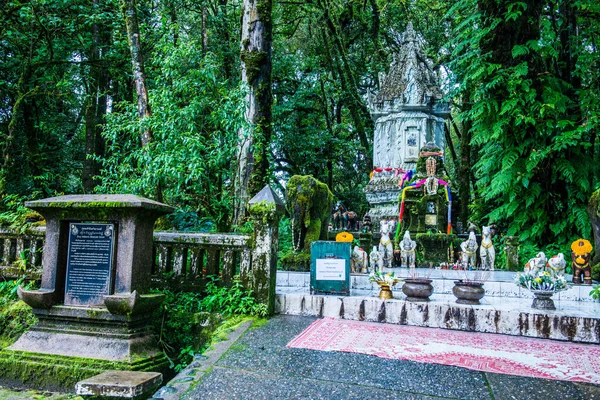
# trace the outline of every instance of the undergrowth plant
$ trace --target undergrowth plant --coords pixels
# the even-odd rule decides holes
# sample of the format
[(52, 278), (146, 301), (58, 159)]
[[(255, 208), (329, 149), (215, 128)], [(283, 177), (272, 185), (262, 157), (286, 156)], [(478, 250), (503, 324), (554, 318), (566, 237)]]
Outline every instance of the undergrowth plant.
[(169, 289), (153, 289), (152, 292), (165, 294), (165, 299), (162, 306), (153, 314), (153, 328), (159, 339), (159, 343), (171, 361), (171, 367), (177, 372), (189, 364), (195, 355), (202, 352), (209, 343), (200, 343), (194, 315), (201, 312), (219, 313), (226, 318), (225, 324), (231, 319), (241, 315), (264, 317), (268, 314), (266, 305), (258, 303), (252, 295), (252, 291), (244, 288), (240, 280), (236, 277), (231, 285), (224, 284), (218, 276), (208, 276), (204, 295), (200, 293), (176, 291)]
[(234, 278), (232, 285), (228, 286), (221, 285), (219, 277), (210, 276), (207, 281), (206, 288), (206, 295), (202, 300), (202, 307), (204, 311), (213, 312), (219, 312), (225, 315), (240, 314), (245, 314), (263, 317), (267, 316), (268, 310), (265, 304), (258, 303), (252, 295), (252, 290), (244, 288), (239, 277)]
[(36, 322), (36, 318), (33, 314), (30, 307), (18, 299), (17, 293), (17, 289), (19, 285), (23, 286), (28, 289), (34, 287), (34, 282), (26, 281), (22, 278), (17, 280), (0, 281), (0, 348), (3, 348), (13, 343), (20, 335), (26, 331)]

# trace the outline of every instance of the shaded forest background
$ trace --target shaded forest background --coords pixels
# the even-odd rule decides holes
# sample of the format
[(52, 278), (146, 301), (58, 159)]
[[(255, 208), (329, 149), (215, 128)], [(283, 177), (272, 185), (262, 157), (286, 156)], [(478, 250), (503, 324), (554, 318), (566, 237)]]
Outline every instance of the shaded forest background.
[[(436, 71), (443, 77), (447, 98), (453, 105), (453, 119), (446, 124), (449, 144), (445, 154), (455, 188), (461, 199), (460, 220), (497, 224), (502, 232), (520, 235), (523, 241), (540, 245), (561, 243), (591, 234), (586, 208), (590, 194), (598, 185), (598, 134), (600, 105), (600, 5), (596, 0), (514, 1), (490, 0), (426, 1), (275, 0), (259, 3), (272, 25), (272, 116), (268, 140), (259, 142), (267, 161), (263, 179), (283, 191), (286, 179), (295, 174), (310, 174), (329, 185), (336, 197), (361, 215), (368, 209), (362, 190), (369, 180), (373, 126), (367, 106), (368, 95), (378, 92), (380, 73), (388, 71), (408, 21), (421, 33)], [(240, 42), (242, 0), (163, 0), (136, 2), (129, 0), (43, 0), (32, 2), (6, 0), (0, 10), (0, 144), (2, 153), (0, 177), (0, 218), (4, 224), (22, 224), (27, 216), (23, 201), (70, 193), (134, 193), (164, 201), (178, 208), (168, 221), (174, 229), (231, 231), (233, 227), (234, 192), (239, 136), (249, 125), (244, 117), (247, 86), (241, 81)], [(127, 29), (132, 9), (137, 20), (148, 98), (147, 118), (140, 118)]]

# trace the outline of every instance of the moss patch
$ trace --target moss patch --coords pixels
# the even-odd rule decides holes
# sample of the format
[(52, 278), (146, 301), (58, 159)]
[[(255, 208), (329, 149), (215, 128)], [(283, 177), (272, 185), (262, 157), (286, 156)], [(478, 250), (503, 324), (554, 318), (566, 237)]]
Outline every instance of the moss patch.
[(301, 271), (305, 272), (310, 271), (310, 254), (304, 253), (288, 253), (281, 259), (282, 269), (285, 271)]
[(294, 250), (298, 251), (302, 251), (306, 253), (310, 252), (311, 243), (319, 239), (326, 240), (327, 236), (328, 221), (330, 217), (333, 200), (333, 195), (327, 185), (317, 180), (310, 175), (304, 176), (295, 175), (290, 178), (287, 185), (287, 207), (291, 217), (293, 241)]
[(144, 358), (132, 363), (122, 362), (114, 362), (74, 357), (67, 357), (44, 354), (5, 350), (0, 350), (0, 381), (14, 385), (21, 385), (41, 390), (71, 391), (77, 382), (108, 370), (114, 370), (155, 371), (164, 373), (168, 371), (168, 360), (164, 354), (154, 357)]
[(456, 252), (456, 245), (455, 243), (457, 239), (456, 235), (438, 234), (416, 234), (416, 241), (420, 248), (423, 258), (423, 262), (426, 266), (430, 264), (437, 267), (439, 264), (448, 260), (448, 249), (452, 243)]

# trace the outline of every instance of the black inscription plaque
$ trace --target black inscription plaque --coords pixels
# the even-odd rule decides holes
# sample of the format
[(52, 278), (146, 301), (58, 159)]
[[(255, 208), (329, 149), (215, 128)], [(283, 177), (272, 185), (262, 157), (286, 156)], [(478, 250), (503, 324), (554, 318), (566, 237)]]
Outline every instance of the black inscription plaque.
[(69, 239), (67, 261), (67, 272), (64, 304), (76, 306), (104, 305), (104, 295), (109, 294), (112, 273), (114, 238), (114, 224), (108, 223), (69, 223)]

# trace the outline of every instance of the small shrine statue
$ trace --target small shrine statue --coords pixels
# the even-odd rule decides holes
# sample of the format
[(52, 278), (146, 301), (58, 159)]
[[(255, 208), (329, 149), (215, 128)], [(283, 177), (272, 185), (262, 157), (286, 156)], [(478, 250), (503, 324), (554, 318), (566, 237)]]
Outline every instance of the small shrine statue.
[(480, 230), (479, 229), (472, 221), (468, 221), (467, 231), (476, 233)]
[(377, 249), (377, 246), (373, 246), (372, 252), (370, 253), (369, 257), (371, 272), (380, 271), (381, 271), (382, 267), (382, 262), (381, 255)]
[(524, 272), (533, 275), (537, 275), (537, 273), (544, 270), (547, 260), (546, 256), (544, 252), (539, 252), (535, 257), (531, 259), (526, 263), (524, 268)]
[(393, 255), (393, 245), (389, 235), (390, 224), (385, 220), (381, 220), (380, 224), (381, 230), (381, 236), (379, 246), (379, 251), (381, 255), (382, 261), (382, 266), (385, 268), (390, 268)]
[(478, 247), (475, 234), (472, 230), (469, 234), (469, 238), (460, 245), (462, 252), (462, 263), (465, 268), (471, 267), (474, 268), (476, 267), (476, 254)]
[(435, 176), (437, 169), (437, 162), (434, 157), (430, 157), (426, 159), (426, 164), (427, 178), (425, 184), (424, 190), (426, 195), (433, 195), (437, 194), (437, 191), (439, 187), (439, 182)]
[(564, 253), (560, 253), (552, 257), (547, 261), (546, 268), (549, 273), (554, 277), (562, 277), (564, 274), (566, 266), (566, 262), (564, 258)]
[(591, 270), (591, 265), (590, 261), (591, 259), (592, 245), (587, 239), (578, 239), (572, 243), (571, 248), (572, 252), (573, 284), (581, 284), (583, 279), (583, 283), (587, 285), (592, 285)]
[(351, 256), (351, 273), (357, 273), (366, 274), (367, 272), (368, 257), (366, 251), (359, 247), (360, 246), (355, 246)]
[(372, 222), (371, 217), (367, 214), (364, 215), (362, 226), (363, 224), (362, 232), (365, 233), (371, 233), (372, 231)]
[(401, 252), (402, 264), (400, 265), (404, 268), (410, 267), (411, 274), (414, 274), (415, 264), (416, 258), (415, 256), (416, 242), (412, 240), (411, 241), (410, 232), (407, 230), (404, 235), (403, 240), (399, 244)]
[(401, 248), (395, 248), (393, 254), (393, 265), (394, 267), (398, 267), (401, 266), (402, 262), (402, 253), (400, 249)]
[(490, 226), (483, 226), (482, 233), (482, 241), (480, 251), (481, 268), (484, 270), (494, 271), (495, 255), (495, 249), (493, 243), (491, 239), (491, 231)]

